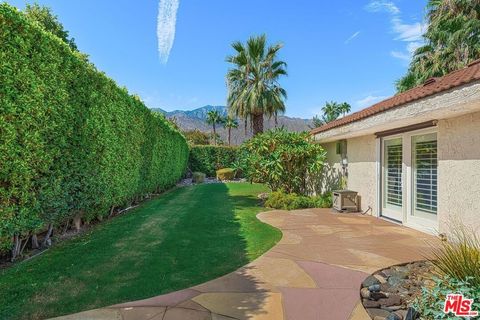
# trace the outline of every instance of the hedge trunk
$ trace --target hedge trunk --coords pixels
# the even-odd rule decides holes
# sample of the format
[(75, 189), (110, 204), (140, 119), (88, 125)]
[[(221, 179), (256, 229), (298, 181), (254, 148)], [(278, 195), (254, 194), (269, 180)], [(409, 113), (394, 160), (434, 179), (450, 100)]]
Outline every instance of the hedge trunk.
[(263, 133), (263, 117), (264, 119), (263, 113), (259, 114), (255, 114), (252, 116), (253, 128), (253, 136), (255, 136), (260, 133)]

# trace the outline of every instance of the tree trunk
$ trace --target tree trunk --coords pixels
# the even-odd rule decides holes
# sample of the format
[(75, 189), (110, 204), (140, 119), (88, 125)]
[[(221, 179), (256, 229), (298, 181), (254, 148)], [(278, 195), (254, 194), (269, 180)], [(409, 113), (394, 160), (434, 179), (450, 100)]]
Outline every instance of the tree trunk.
[(213, 131), (214, 145), (217, 145), (216, 128), (215, 123), (213, 123)]
[(36, 234), (33, 234), (31, 238), (32, 249), (38, 249), (39, 247), (38, 239)]
[(46, 235), (42, 244), (43, 247), (46, 247), (51, 245), (51, 240), (50, 238), (53, 232), (53, 224), (49, 224), (48, 230)]
[(245, 139), (247, 136), (247, 128), (248, 124), (247, 122), (247, 118), (245, 118), (244, 121), (244, 129)]
[(76, 231), (79, 232), (81, 228), (81, 214), (76, 214), (78, 215), (74, 216), (73, 221), (74, 226)]
[(231, 143), (231, 128), (228, 128), (228, 144), (230, 147)]
[(16, 260), (16, 259), (19, 254), (21, 246), (21, 241), (20, 236), (16, 234), (15, 236), (14, 234), (13, 240), (14, 244), (12, 250), (12, 255), (11, 260), (12, 262)]
[(252, 116), (253, 128), (253, 136), (255, 136), (258, 134), (263, 133), (263, 113), (259, 114), (256, 114)]
[(279, 127), (278, 126), (278, 117), (277, 113), (275, 113), (274, 120), (275, 124), (275, 128)]

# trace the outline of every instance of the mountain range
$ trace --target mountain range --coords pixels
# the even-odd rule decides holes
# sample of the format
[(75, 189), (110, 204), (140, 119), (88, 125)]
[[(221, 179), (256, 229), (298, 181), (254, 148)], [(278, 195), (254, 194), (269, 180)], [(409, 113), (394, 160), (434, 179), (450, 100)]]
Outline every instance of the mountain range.
[[(208, 105), (203, 107), (188, 111), (178, 110), (168, 112), (160, 108), (152, 108), (151, 111), (163, 113), (168, 119), (174, 119), (180, 128), (185, 131), (197, 129), (202, 132), (211, 133), (212, 131), (212, 126), (206, 123), (206, 119), (208, 111), (216, 110), (225, 118), (229, 112), (226, 106), (214, 106)], [(311, 120), (284, 116), (278, 116), (278, 127), (283, 127), (288, 130), (297, 132), (310, 130)], [(245, 133), (243, 122), (239, 120), (239, 128), (235, 129), (232, 129), (232, 136), (231, 140), (233, 145), (238, 145), (252, 136), (250, 125), (248, 123), (247, 134), (246, 136)], [(227, 130), (219, 123), (217, 131), (223, 141), (227, 142)], [(274, 128), (274, 118), (270, 119), (266, 118), (264, 124), (264, 129), (266, 130)]]

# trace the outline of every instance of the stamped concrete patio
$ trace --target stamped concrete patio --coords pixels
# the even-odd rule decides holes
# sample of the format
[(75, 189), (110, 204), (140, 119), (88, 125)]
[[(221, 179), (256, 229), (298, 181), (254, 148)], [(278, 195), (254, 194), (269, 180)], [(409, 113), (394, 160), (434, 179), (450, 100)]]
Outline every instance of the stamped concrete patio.
[(259, 219), (280, 229), (283, 233), (283, 238), (275, 247), (250, 264), (232, 273), (206, 283), (191, 288), (152, 298), (62, 317), (57, 319), (131, 320), (181, 320), (274, 319), (308, 320), (313, 319), (344, 320), (349, 319), (353, 320), (370, 319), (360, 302), (359, 290), (361, 283), (370, 273), (385, 267), (410, 261), (424, 259), (431, 245), (437, 240), (429, 235), (376, 218), (365, 216), (333, 213), (327, 209), (309, 209), (294, 211), (272, 211), (259, 214)]

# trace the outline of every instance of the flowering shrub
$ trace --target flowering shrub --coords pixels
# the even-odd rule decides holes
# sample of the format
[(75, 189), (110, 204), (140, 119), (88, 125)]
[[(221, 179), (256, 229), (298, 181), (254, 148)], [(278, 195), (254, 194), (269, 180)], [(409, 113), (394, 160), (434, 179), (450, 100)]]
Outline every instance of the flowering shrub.
[(304, 133), (288, 132), (283, 129), (277, 129), (258, 135), (247, 141), (241, 146), (239, 160), (237, 166), (250, 181), (264, 183), (268, 185), (273, 192), (282, 189), (289, 193), (306, 194), (312, 191), (312, 182), (321, 174), (326, 154), (323, 148), (318, 144), (312, 143), (308, 133)]

